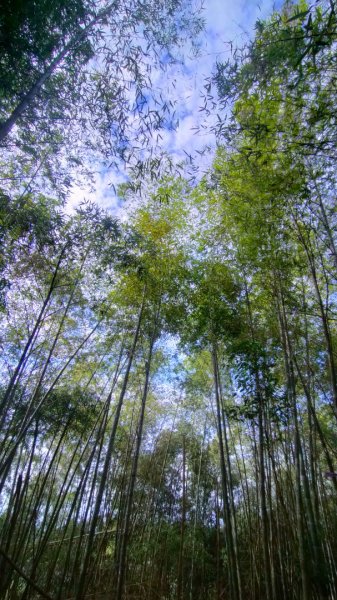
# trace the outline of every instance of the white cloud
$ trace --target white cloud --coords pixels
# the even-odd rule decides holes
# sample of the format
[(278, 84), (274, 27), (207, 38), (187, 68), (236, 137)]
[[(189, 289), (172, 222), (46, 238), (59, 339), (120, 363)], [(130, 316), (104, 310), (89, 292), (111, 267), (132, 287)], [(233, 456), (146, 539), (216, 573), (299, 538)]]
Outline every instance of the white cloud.
[(67, 205), (67, 212), (71, 213), (83, 200), (95, 202), (105, 209), (111, 211), (118, 216), (122, 215), (123, 210), (116, 193), (116, 189), (118, 185), (127, 181), (127, 175), (122, 170), (118, 172), (110, 169), (102, 169), (95, 174), (93, 185), (90, 187), (84, 187), (74, 186), (70, 195)]

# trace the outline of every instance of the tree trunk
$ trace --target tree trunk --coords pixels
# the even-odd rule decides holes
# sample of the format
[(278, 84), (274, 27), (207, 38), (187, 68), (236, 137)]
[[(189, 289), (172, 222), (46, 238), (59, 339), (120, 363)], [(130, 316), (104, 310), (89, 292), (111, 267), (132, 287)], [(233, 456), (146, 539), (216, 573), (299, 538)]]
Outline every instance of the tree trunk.
[(153, 349), (156, 335), (155, 330), (150, 341), (149, 351), (146, 363), (145, 376), (145, 380), (141, 404), (141, 408), (137, 427), (136, 438), (136, 446), (133, 459), (130, 477), (127, 499), (126, 509), (123, 530), (121, 538), (121, 546), (119, 556), (118, 572), (116, 592), (116, 600), (121, 600), (123, 593), (123, 586), (125, 577), (127, 545), (128, 541), (132, 511), (133, 498), (136, 480), (141, 442), (142, 438), (145, 410), (148, 393), (150, 373)]
[(146, 288), (144, 288), (143, 298), (133, 339), (132, 347), (130, 349), (128, 361), (122, 387), (115, 411), (114, 419), (109, 439), (105, 460), (103, 466), (100, 483), (98, 488), (90, 527), (85, 555), (78, 583), (77, 591), (75, 596), (76, 600), (82, 600), (85, 596), (85, 591), (88, 578), (89, 565), (96, 527), (97, 524), (108, 473), (114, 446), (116, 433), (127, 387), (139, 336), (145, 304), (145, 296)]
[(32, 103), (44, 84), (61, 64), (64, 59), (81, 41), (85, 39), (88, 33), (92, 30), (94, 26), (107, 16), (114, 7), (115, 5), (115, 1), (106, 8), (101, 10), (95, 18), (79, 32), (70, 39), (70, 40), (51, 62), (35, 83), (25, 95), (9, 117), (0, 126), (0, 143), (4, 140), (18, 120)]

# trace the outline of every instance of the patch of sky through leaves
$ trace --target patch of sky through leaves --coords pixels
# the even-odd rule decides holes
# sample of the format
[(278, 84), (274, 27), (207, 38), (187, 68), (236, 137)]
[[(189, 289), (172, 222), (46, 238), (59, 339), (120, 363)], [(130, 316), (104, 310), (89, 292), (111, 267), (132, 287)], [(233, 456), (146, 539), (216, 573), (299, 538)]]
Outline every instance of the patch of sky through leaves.
[[(180, 51), (180, 56), (174, 63), (170, 64), (171, 55), (161, 57), (166, 69), (162, 71), (153, 74), (153, 89), (160, 93), (168, 107), (163, 128), (159, 130), (153, 143), (172, 157), (173, 161), (185, 161), (186, 169), (190, 167), (201, 176), (211, 164), (215, 145), (215, 138), (211, 128), (215, 115), (203, 110), (203, 92), (206, 81), (214, 71), (215, 61), (227, 60), (236, 46), (242, 46), (254, 33), (254, 25), (258, 19), (264, 19), (282, 4), (280, 0), (205, 0), (203, 11), (205, 26), (198, 40), (194, 40), (193, 46), (199, 50), (193, 53), (187, 46)], [(117, 191), (118, 185), (128, 180), (127, 168), (121, 164), (119, 168), (97, 164), (94, 184), (91, 189), (74, 186), (68, 204), (69, 212), (83, 200), (90, 200), (111, 211), (125, 221), (126, 216), (123, 212), (123, 204), (118, 197)], [(152, 100), (150, 95), (144, 95), (144, 105), (151, 107)]]

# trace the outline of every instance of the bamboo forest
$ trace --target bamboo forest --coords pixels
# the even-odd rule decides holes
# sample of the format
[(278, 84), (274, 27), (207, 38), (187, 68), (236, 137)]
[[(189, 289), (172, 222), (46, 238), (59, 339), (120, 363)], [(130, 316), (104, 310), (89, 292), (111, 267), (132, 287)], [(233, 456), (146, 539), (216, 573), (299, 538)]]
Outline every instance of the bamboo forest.
[[(279, 1), (255, 22), (249, 35), (228, 42), (226, 54), (217, 54), (199, 86), (199, 116), (192, 139), (212, 134), (215, 142), (196, 152), (184, 146), (184, 159), (176, 158), (165, 140), (178, 126), (174, 88), (168, 80), (187, 55), (202, 56), (205, 33), (204, 7), (188, 0), (2, 0), (0, 15), (0, 493), (0, 600), (337, 600), (337, 7), (334, 0)], [(118, 211), (93, 199), (97, 178), (121, 169), (124, 178), (103, 193), (115, 195)], [(70, 205), (69, 196), (83, 184), (92, 194)], [(226, 21), (226, 0), (216, 19)], [(247, 13), (254, 0), (241, 3)]]

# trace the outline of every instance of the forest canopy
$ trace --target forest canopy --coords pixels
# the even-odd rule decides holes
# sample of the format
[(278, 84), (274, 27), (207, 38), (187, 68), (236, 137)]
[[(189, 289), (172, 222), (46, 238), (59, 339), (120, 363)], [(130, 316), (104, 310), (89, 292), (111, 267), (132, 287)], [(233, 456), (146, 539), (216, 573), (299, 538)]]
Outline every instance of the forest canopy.
[[(334, 600), (337, 596), (337, 211), (336, 207), (337, 55), (337, 17), (333, 1), (285, 2), (279, 10), (256, 24), (254, 37), (215, 65), (205, 84), (207, 110), (214, 111), (217, 145), (210, 168), (191, 180), (186, 170), (164, 169), (152, 140), (166, 123), (171, 99), (150, 97), (152, 71), (163, 69), (169, 59), (201, 30), (200, 15), (192, 5), (178, 0), (121, 2), (6, 0), (0, 18), (0, 140), (2, 153), (0, 187), (0, 363), (0, 598), (6, 600), (146, 600)], [(71, 184), (91, 173), (99, 158), (102, 165), (122, 160), (129, 165), (129, 181), (117, 191), (128, 209), (126, 220), (88, 200), (69, 212), (65, 203)]]

